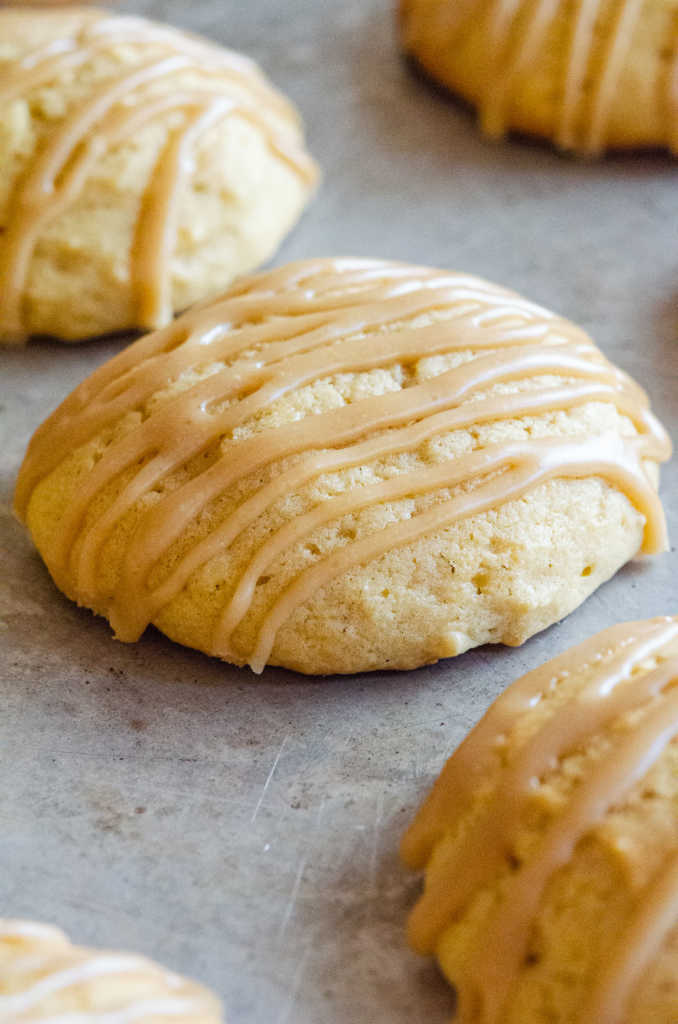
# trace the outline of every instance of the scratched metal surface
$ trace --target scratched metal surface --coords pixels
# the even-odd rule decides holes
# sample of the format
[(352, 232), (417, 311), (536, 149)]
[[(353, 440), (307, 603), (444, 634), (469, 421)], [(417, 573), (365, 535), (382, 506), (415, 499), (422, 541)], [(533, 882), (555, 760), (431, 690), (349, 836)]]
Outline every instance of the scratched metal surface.
[[(452, 997), (432, 966), (406, 951), (402, 926), (419, 884), (402, 870), (395, 855), (399, 834), (447, 754), (509, 680), (595, 631), (620, 620), (678, 611), (676, 550), (648, 564), (630, 566), (561, 624), (516, 650), (486, 649), (415, 673), (314, 681), (271, 670), (258, 679), (176, 646), (151, 631), (133, 647), (114, 643), (107, 626), (60, 597), (8, 508), (13, 480), (29, 434), (80, 379), (121, 345), (109, 342), (69, 348), (46, 344), (0, 353), (1, 426), (0, 605), (0, 913), (58, 922), (79, 941), (142, 950), (213, 985), (225, 999), (231, 1024), (443, 1023), (451, 1015)], [(277, 259), (336, 254), (390, 256), (471, 270), (505, 283), (583, 323), (615, 359), (649, 388), (659, 415), (678, 434), (678, 271), (676, 165), (661, 157), (631, 157), (592, 165), (559, 159), (546, 149), (522, 144), (491, 145), (478, 138), (468, 114), (417, 81), (398, 59), (388, 0), (205, 2), (148, 2), (125, 6), (188, 26), (254, 55), (304, 110), (312, 149), (326, 169), (320, 196)], [(675, 465), (664, 473), (663, 493), (676, 538), (678, 483)]]

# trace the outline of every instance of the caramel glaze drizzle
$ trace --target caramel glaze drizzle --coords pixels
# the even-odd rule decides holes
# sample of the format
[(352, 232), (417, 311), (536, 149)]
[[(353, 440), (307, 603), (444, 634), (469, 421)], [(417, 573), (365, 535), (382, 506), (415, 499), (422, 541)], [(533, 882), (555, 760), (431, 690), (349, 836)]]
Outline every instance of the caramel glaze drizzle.
[[(86, 64), (98, 54), (121, 44), (155, 48), (156, 57), (131, 67), (100, 86), (42, 141), (41, 148), (17, 185), (9, 203), (9, 220), (0, 241), (0, 331), (15, 343), (25, 339), (22, 304), (30, 261), (42, 228), (75, 201), (95, 164), (110, 148), (131, 138), (151, 119), (172, 112), (183, 115), (182, 123), (171, 131), (152, 171), (142, 198), (131, 256), (131, 278), (137, 306), (136, 319), (139, 326), (158, 327), (172, 320), (171, 260), (176, 240), (178, 204), (192, 170), (192, 158), (203, 136), (219, 122), (234, 115), (254, 125), (264, 135), (270, 148), (310, 187), (317, 177), (316, 166), (303, 149), (293, 108), (269, 87), (253, 63), (237, 54), (220, 50), (180, 32), (131, 17), (101, 17), (85, 25), (75, 39), (64, 38), (31, 53), (3, 71), (0, 100), (3, 105)], [(167, 93), (153, 93), (154, 83), (186, 73), (199, 76), (200, 82), (189, 89), (175, 86)]]
[[(338, 575), (460, 519), (497, 506), (554, 477), (600, 476), (624, 492), (645, 517), (644, 551), (661, 551), (666, 544), (663, 512), (643, 461), (668, 458), (671, 443), (647, 407), (645, 394), (630, 378), (607, 362), (582, 330), (510, 293), (468, 276), (375, 261), (315, 261), (300, 262), (241, 282), (221, 300), (190, 311), (172, 325), (137, 342), (88, 378), (36, 432), (21, 470), (16, 492), (16, 513), (24, 519), (33, 490), (65, 457), (188, 371), (225, 364), (150, 412), (135, 428), (110, 444), (83, 481), (59, 525), (59, 539), (46, 557), (57, 584), (107, 614), (120, 640), (133, 641), (186, 584), (192, 573), (228, 547), (280, 499), (324, 473), (361, 465), (392, 453), (414, 451), (427, 439), (490, 421), (569, 409), (591, 402), (610, 402), (634, 424), (636, 436), (554, 437), (495, 444), (324, 500), (265, 539), (253, 554), (214, 630), (210, 653), (241, 662), (229, 639), (250, 608), (257, 581), (278, 556), (322, 525), (371, 505), (466, 484), (471, 489), (371, 535), (354, 539), (300, 573), (267, 611), (248, 661), (257, 672), (268, 662), (278, 630), (300, 604)], [(424, 357), (472, 350), (475, 358), (422, 382), (235, 440), (233, 432), (280, 397), (331, 375), (413, 363)], [(98, 556), (119, 520), (172, 473), (209, 450), (216, 456), (209, 466), (146, 509), (130, 541), (115, 593), (105, 593), (99, 581)], [(218, 525), (191, 546), (158, 585), (148, 586), (154, 567), (210, 503), (242, 481), (291, 456), (302, 457), (258, 487)], [(137, 469), (105, 512), (86, 525), (87, 510), (101, 490), (133, 466)], [(487, 393), (495, 384), (534, 379), (534, 387), (517, 393)], [(434, 310), (447, 319), (416, 329), (403, 323)], [(565, 378), (560, 384), (538, 384), (544, 375)]]
[[(576, 11), (564, 58), (564, 78), (556, 121), (555, 142), (564, 149), (574, 149), (593, 156), (604, 150), (617, 84), (633, 39), (633, 34), (645, 0), (616, 0), (605, 22), (600, 59), (596, 53), (599, 36), (597, 27), (602, 15), (602, 0), (575, 0)], [(484, 22), (488, 43), (487, 67), (488, 77), (480, 103), (480, 119), (483, 130), (490, 136), (499, 137), (505, 135), (512, 96), (519, 77), (534, 61), (563, 5), (563, 0), (485, 0)], [(677, 153), (676, 112), (678, 108), (678, 53), (668, 72), (666, 85), (667, 125), (667, 146)], [(452, 47), (471, 21), (478, 18), (477, 3), (472, 10), (462, 3), (453, 20), (445, 24), (446, 46)], [(409, 45), (416, 44), (416, 35), (405, 31)]]
[(672, 854), (640, 897), (638, 906), (612, 947), (611, 954), (580, 1016), (582, 1021), (602, 1022), (621, 1020), (626, 1005), (643, 973), (659, 953), (668, 936), (678, 921), (678, 854)]
[[(445, 930), (462, 915), (476, 891), (500, 876), (513, 849), (529, 803), (533, 783), (621, 715), (645, 707), (646, 713), (633, 730), (625, 734), (572, 794), (568, 805), (551, 823), (536, 850), (508, 877), (500, 900), (476, 938), (458, 986), (461, 1020), (489, 1024), (500, 1022), (527, 949), (530, 929), (549, 879), (569, 861), (578, 842), (641, 780), (678, 734), (678, 654), (678, 617), (619, 625), (596, 636), (523, 677), (501, 696), (448, 762), (403, 842), (401, 853), (411, 867), (428, 865), (425, 890), (409, 921), (410, 940), (419, 952), (433, 952)], [(578, 1024), (617, 1024), (633, 987), (678, 919), (678, 853), (673, 853), (639, 899), (638, 906), (611, 951), (605, 967), (576, 1018)], [(515, 723), (571, 676), (587, 676), (582, 688), (543, 722), (507, 765), (497, 787), (461, 845), (443, 851), (435, 846), (466, 810), (490, 765), (497, 760)], [(649, 659), (658, 659), (655, 668), (633, 672)], [(670, 643), (673, 650), (661, 656)]]

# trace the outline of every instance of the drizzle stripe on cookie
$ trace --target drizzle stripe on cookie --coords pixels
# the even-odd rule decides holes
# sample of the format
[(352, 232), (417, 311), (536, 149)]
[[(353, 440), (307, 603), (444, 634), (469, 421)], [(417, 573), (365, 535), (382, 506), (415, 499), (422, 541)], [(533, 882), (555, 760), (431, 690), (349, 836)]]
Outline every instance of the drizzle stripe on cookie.
[[(130, 413), (141, 416), (138, 426), (111, 442), (83, 480), (62, 519), (49, 566), (58, 583), (97, 608), (103, 605), (120, 639), (133, 640), (181, 590), (195, 570), (236, 541), (268, 508), (324, 473), (369, 464), (387, 455), (416, 451), (420, 444), (458, 429), (601, 402), (611, 404), (633, 424), (636, 434), (524, 439), (491, 446), (352, 490), (318, 505), (265, 540), (252, 553), (214, 629), (211, 652), (242, 661), (230, 636), (248, 612), (258, 579), (281, 553), (309, 537), (318, 526), (381, 503), (419, 495), (437, 495), (434, 506), (373, 536), (357, 537), (301, 573), (276, 599), (265, 615), (250, 663), (260, 671), (272, 648), (277, 631), (299, 604), (341, 572), (486, 508), (495, 508), (550, 478), (599, 476), (624, 493), (645, 518), (645, 551), (660, 551), (665, 543), (663, 513), (643, 461), (664, 459), (671, 449), (667, 437), (648, 409), (645, 394), (630, 378), (607, 362), (581, 329), (509, 293), (466, 276), (372, 261), (308, 261), (240, 282), (229, 296), (188, 313), (174, 325), (138, 342), (91, 376), (36, 433), (22, 468), (16, 494), (17, 514), (24, 516), (34, 487), (77, 448)], [(283, 396), (331, 375), (418, 364), (423, 357), (472, 352), (455, 367), (402, 388), (239, 438), (238, 429)], [(298, 460), (282, 468), (187, 549), (163, 581), (149, 586), (154, 569), (183, 532), (223, 494), (290, 457)], [(120, 519), (154, 492), (129, 543), (115, 594), (102, 590), (98, 568), (100, 553)], [(124, 472), (129, 479), (97, 519), (87, 518), (93, 500)], [(163, 490), (163, 481), (198, 456), (206, 457), (205, 467), (170, 493)], [(188, 372), (197, 375), (191, 386), (142, 412), (155, 393)], [(415, 317), (433, 313), (442, 319), (428, 326), (412, 327)], [(504, 394), (504, 385), (530, 381), (530, 388)]]
[[(4, 105), (55, 79), (65, 71), (78, 68), (119, 44), (146, 46), (159, 52), (152, 60), (126, 68), (119, 77), (103, 83), (91, 98), (67, 113), (63, 121), (52, 129), (18, 183), (9, 202), (9, 219), (0, 242), (0, 328), (5, 336), (20, 341), (25, 336), (22, 308), (30, 262), (42, 230), (77, 198), (97, 160), (114, 145), (129, 140), (143, 123), (162, 113), (173, 112), (182, 115), (182, 124), (171, 129), (141, 202), (131, 257), (131, 277), (136, 297), (138, 324), (155, 328), (171, 320), (171, 260), (176, 234), (176, 213), (196, 149), (203, 135), (225, 117), (236, 116), (255, 125), (276, 155), (309, 184), (316, 180), (316, 167), (301, 146), (296, 117), (289, 105), (268, 87), (251, 62), (237, 54), (219, 50), (181, 33), (133, 18), (101, 18), (87, 24), (76, 38), (59, 40), (28, 55), (3, 71), (0, 100)], [(196, 79), (188, 89), (175, 87), (165, 95), (151, 91), (154, 82), (188, 73)]]
[(672, 854), (639, 898), (638, 906), (625, 928), (612, 944), (606, 963), (580, 1016), (582, 1024), (600, 1024), (604, 1022), (621, 1020), (630, 995), (645, 970), (659, 953), (669, 933), (678, 921), (678, 854)]
[[(171, 972), (143, 957), (133, 955), (102, 953), (72, 946), (63, 933), (53, 927), (29, 922), (0, 920), (0, 946), (8, 943), (21, 951), (17, 957), (3, 958), (3, 990), (10, 994), (0, 994), (0, 1016), (3, 1020), (32, 1021), (39, 1019), (42, 1024), (131, 1024), (167, 1016), (180, 1021), (216, 1021), (219, 1017), (216, 1000), (198, 985)], [(62, 993), (73, 1005), (87, 1006), (86, 1010), (52, 1012)], [(107, 999), (99, 1003), (89, 992), (96, 993), (100, 981), (104, 981)]]
[[(413, 867), (428, 864), (425, 891), (410, 918), (409, 932), (412, 943), (420, 952), (433, 952), (444, 931), (464, 913), (474, 894), (498, 876), (511, 856), (529, 806), (532, 783), (624, 714), (643, 709), (644, 715), (632, 730), (621, 734), (595, 769), (578, 785), (559, 815), (554, 818), (535, 850), (505, 880), (498, 903), (481, 928), (458, 983), (462, 1020), (473, 1005), (479, 1024), (498, 1023), (523, 961), (532, 924), (548, 881), (569, 860), (578, 841), (643, 778), (678, 733), (678, 655), (661, 656), (669, 644), (675, 652), (678, 618), (620, 625), (597, 636), (524, 677), (506, 691), (446, 765), (432, 793), (403, 841), (402, 854)], [(607, 1024), (620, 1018), (610, 1008), (618, 1008), (678, 914), (678, 869), (673, 859), (622, 934), (579, 1022), (583, 1024)], [(584, 685), (552, 713), (518, 750), (501, 775), (496, 789), (471, 826), (463, 845), (436, 846), (464, 812), (490, 763), (501, 756), (509, 733), (530, 708), (547, 698), (569, 676), (585, 676)], [(656, 660), (656, 666), (642, 671), (649, 659)]]
[[(71, 988), (103, 976), (125, 977), (131, 974), (147, 973), (150, 965), (141, 959), (133, 956), (101, 956), (97, 955), (85, 959), (71, 966), (44, 974), (39, 972), (38, 981), (14, 994), (4, 996), (0, 994), (0, 1014), (21, 1014), (38, 1005), (43, 1000), (62, 990)], [(48, 955), (44, 962), (46, 968), (50, 961)]]
[[(405, 45), (414, 51), (435, 32), (437, 44), (452, 53), (458, 38), (475, 21), (481, 20), (486, 38), (485, 77), (479, 102), (479, 118), (484, 131), (495, 138), (503, 135), (511, 123), (511, 103), (520, 78), (537, 60), (553, 26), (565, 6), (564, 0), (481, 0), (472, 5), (458, 4), (452, 0), (440, 0), (418, 20), (416, 5), (404, 3), (401, 15)], [(634, 34), (645, 0), (574, 0), (566, 6), (573, 9), (566, 44), (563, 48), (553, 137), (560, 147), (597, 155), (605, 148), (617, 84), (632, 45)], [(665, 89), (667, 145), (677, 150), (678, 62), (677, 57), (668, 67)]]

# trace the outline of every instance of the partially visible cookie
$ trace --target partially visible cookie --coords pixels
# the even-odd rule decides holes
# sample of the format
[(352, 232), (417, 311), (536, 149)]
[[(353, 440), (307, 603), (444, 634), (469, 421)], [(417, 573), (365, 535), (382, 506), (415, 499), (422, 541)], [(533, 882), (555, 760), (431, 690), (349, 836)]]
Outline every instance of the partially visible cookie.
[(101, 333), (136, 327), (160, 327), (180, 310), (223, 289), (233, 277), (267, 260), (295, 221), (315, 184), (317, 169), (305, 149), (298, 115), (248, 58), (169, 26), (92, 8), (64, 5), (60, 10), (8, 6), (0, 10), (0, 342), (15, 342), (38, 332), (74, 342)]
[(666, 543), (663, 513), (656, 491), (658, 465), (671, 447), (638, 385), (607, 361), (583, 330), (511, 292), (468, 275), (381, 261), (309, 259), (240, 281), (218, 301), (201, 307), (130, 347), (83, 382), (35, 434), (18, 478), (16, 504), (57, 584), (67, 595), (107, 617), (121, 640), (136, 640), (151, 621), (173, 639), (259, 672), (268, 663), (318, 674), (412, 668), (490, 641), (517, 644), (568, 613), (639, 550), (660, 552)]
[(678, 50), (676, 46), (677, 0), (518, 0), (508, 4), (497, 0), (400, 0), (400, 22), (403, 47), (427, 72), (478, 108), (481, 126), (490, 136), (499, 136), (512, 129), (550, 139), (560, 148), (594, 156), (608, 148), (666, 147), (678, 154)]
[(462, 1024), (676, 1024), (678, 1014), (678, 617), (623, 624), (607, 630), (515, 682), (495, 703), (449, 761), (402, 843), (402, 855), (410, 867), (426, 869), (424, 892), (412, 914), (408, 932), (415, 950), (436, 954), (444, 972), (457, 989)]
[(181, 977), (140, 956), (99, 951), (73, 946), (61, 931), (51, 926), (31, 922), (0, 919), (0, 1020), (5, 1024), (148, 1024), (219, 1024), (223, 1020), (219, 1001), (211, 992), (194, 982)]

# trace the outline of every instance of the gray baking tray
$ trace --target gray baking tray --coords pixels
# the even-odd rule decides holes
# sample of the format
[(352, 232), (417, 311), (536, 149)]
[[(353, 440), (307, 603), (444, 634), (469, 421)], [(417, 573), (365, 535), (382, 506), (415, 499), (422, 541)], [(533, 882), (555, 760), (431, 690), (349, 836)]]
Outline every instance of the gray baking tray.
[[(397, 862), (397, 840), (443, 760), (498, 693), (514, 678), (588, 635), (621, 620), (678, 612), (677, 552), (629, 565), (569, 618), (517, 649), (486, 648), (417, 672), (313, 680), (270, 669), (260, 678), (174, 645), (153, 631), (132, 647), (114, 642), (106, 623), (73, 606), (58, 593), (9, 509), (14, 478), (30, 433), (75, 384), (122, 346), (118, 340), (67, 347), (43, 342), (1, 352), (0, 525), (0, 913), (59, 923), (79, 942), (139, 950), (210, 984), (224, 997), (231, 1024), (442, 1024), (452, 1015), (452, 995), (432, 964), (407, 951), (402, 928), (419, 885)], [(583, 324), (611, 357), (645, 385), (663, 422), (678, 437), (678, 165), (663, 155), (631, 156), (590, 163), (561, 158), (545, 147), (519, 142), (492, 144), (479, 137), (470, 114), (413, 76), (398, 55), (389, 0), (148, 2), (116, 5), (191, 28), (253, 55), (304, 111), (311, 149), (324, 167), (325, 185), (276, 261), (315, 255), (382, 256), (467, 270), (503, 283)], [(663, 473), (662, 492), (674, 541), (678, 536), (676, 461)]]

